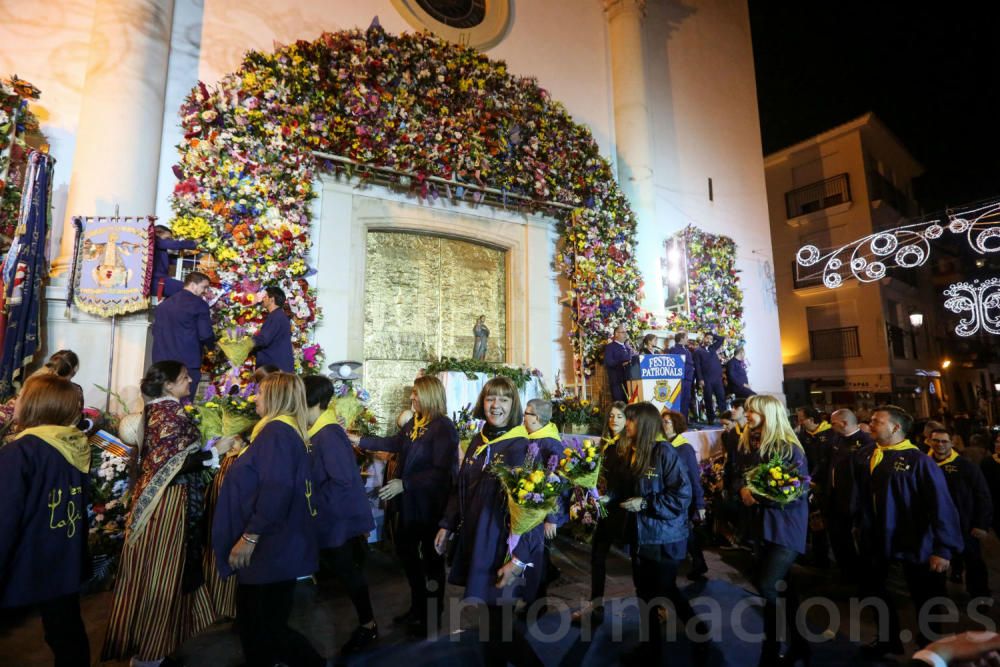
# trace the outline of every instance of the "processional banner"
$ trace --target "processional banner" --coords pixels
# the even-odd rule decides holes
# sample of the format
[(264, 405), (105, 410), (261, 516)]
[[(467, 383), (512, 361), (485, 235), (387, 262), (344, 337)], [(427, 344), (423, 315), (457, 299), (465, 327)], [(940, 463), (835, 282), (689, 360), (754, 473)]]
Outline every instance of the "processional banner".
[(83, 311), (92, 314), (107, 317), (141, 311), (148, 308), (153, 266), (152, 258), (155, 239), (153, 228), (156, 217), (75, 217), (76, 238), (74, 248), (73, 279), (66, 307), (74, 304)]

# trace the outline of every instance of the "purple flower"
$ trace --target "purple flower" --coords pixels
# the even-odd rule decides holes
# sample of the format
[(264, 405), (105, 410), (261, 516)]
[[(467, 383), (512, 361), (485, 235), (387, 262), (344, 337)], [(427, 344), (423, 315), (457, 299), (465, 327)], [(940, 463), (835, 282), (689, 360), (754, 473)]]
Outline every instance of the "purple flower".
[(528, 446), (527, 451), (526, 458), (530, 458), (533, 462), (537, 458), (539, 451), (539, 444), (533, 440)]
[(554, 471), (558, 465), (559, 459), (557, 455), (551, 455), (548, 460), (547, 468), (550, 473)]
[(218, 392), (217, 388), (213, 384), (209, 384), (205, 389), (203, 397), (205, 401), (211, 400), (217, 396)]
[(542, 503), (544, 499), (542, 495), (538, 493), (530, 493), (529, 496), (530, 500), (535, 503)]

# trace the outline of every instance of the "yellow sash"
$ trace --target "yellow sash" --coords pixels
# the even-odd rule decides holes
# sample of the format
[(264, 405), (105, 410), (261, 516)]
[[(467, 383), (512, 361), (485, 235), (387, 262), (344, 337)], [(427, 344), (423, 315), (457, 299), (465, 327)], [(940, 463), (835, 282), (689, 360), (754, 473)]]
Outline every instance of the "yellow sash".
[(681, 434), (675, 437), (671, 442), (672, 446), (676, 448), (685, 444), (690, 444), (688, 440)]
[(420, 437), (426, 429), (430, 420), (425, 416), (415, 413), (413, 419), (413, 426), (410, 435), (411, 441), (414, 441)]
[(737, 434), (738, 439), (742, 439), (743, 432), (747, 429), (747, 424), (745, 424), (741, 427), (739, 423), (734, 421), (733, 424), (734, 429)]
[[(329, 407), (322, 412), (312, 426), (308, 429), (308, 436), (311, 438), (325, 427), (331, 424), (339, 424), (336, 410)], [(294, 424), (290, 424), (296, 428), (298, 427)]]
[(824, 421), (814, 430), (809, 432), (807, 428), (807, 433), (812, 436), (830, 429), (832, 425), (826, 421)]
[(26, 429), (17, 434), (15, 440), (30, 435), (37, 437), (56, 449), (70, 465), (84, 473), (89, 473), (91, 459), (89, 446), (86, 434), (73, 426), (42, 425)]
[(873, 472), (876, 467), (880, 464), (884, 456), (884, 451), (902, 451), (910, 449), (919, 449), (907, 439), (895, 445), (887, 446), (877, 445), (870, 461), (870, 472)]
[(619, 440), (622, 432), (620, 432), (614, 436), (610, 438), (601, 438), (604, 444), (602, 448), (602, 452), (608, 448), (608, 447), (615, 446)]
[(474, 458), (478, 458), (481, 453), (493, 444), (510, 439), (519, 438), (528, 438), (529, 434), (523, 425), (518, 425), (509, 431), (497, 437), (493, 440), (488, 440), (484, 434), (480, 431), (480, 436), (483, 442), (481, 446), (477, 448), (474, 454)]
[[(302, 433), (299, 429), (298, 423), (292, 415), (286, 414), (275, 417), (260, 420), (254, 427), (251, 433), (249, 441), (251, 445), (265, 426), (273, 421), (284, 423), (290, 426), (302, 437)], [(242, 456), (249, 449), (249, 445), (242, 449), (238, 456)], [(307, 438), (302, 438), (304, 445)]]
[(557, 440), (561, 440), (561, 437), (558, 428), (554, 423), (551, 422), (533, 433), (528, 434), (528, 439), (533, 440), (544, 438), (551, 438)]
[[(940, 460), (934, 459), (938, 466), (940, 467), (952, 462), (958, 458), (958, 453), (953, 449), (951, 453), (945, 460), (938, 461)], [(933, 459), (934, 457), (933, 452), (931, 452), (930, 455)]]

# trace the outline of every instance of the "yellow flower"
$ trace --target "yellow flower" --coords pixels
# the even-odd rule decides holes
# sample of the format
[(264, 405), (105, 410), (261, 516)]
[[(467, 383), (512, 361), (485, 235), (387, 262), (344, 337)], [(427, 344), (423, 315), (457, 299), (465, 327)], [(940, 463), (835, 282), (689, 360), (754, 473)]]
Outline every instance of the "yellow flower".
[(545, 476), (543, 472), (539, 470), (535, 470), (537, 471), (532, 472), (529, 478), (532, 483), (537, 484), (544, 481)]
[(769, 485), (773, 487), (777, 486), (777, 482), (773, 480), (772, 479), (769, 483)]
[(561, 412), (565, 412), (566, 410), (566, 406), (563, 404), (560, 405), (560, 410)]
[(572, 455), (572, 449), (570, 448), (565, 448), (564, 450), (564, 454), (568, 456)]
[(517, 496), (520, 501), (524, 501), (525, 500), (527, 496), (527, 492), (525, 491), (521, 491), (519, 492), (518, 492)]
[(523, 481), (522, 483), (522, 487), (525, 492), (530, 492), (534, 491), (535, 486), (532, 482), (528, 481)]
[(589, 406), (590, 402), (588, 401), (590, 400), (584, 399), (579, 403), (584, 407), (585, 407)]

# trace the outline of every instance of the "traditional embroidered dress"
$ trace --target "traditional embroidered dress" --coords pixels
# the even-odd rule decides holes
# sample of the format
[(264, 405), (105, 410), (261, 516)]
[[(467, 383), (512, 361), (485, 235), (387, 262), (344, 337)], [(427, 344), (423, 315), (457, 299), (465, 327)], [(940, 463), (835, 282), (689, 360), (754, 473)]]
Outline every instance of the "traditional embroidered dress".
[(220, 466), (206, 492), (204, 525), (208, 527), (208, 543), (203, 551), (203, 561), (204, 585), (218, 618), (236, 618), (237, 579), (233, 577), (222, 578), (219, 573), (211, 539), (211, 530), (222, 485), (228, 473), (237, 459), (238, 452), (233, 450), (221, 461)]
[(199, 468), (204, 457), (200, 451), (200, 436), (197, 427), (175, 398), (162, 398), (151, 401), (146, 410), (145, 437), (141, 454), (139, 477), (134, 488), (112, 609), (102, 655), (102, 660), (123, 659), (134, 656), (140, 660), (151, 660), (170, 655), (188, 638), (214, 622), (216, 615), (206, 590), (202, 585), (201, 528), (205, 488)]

